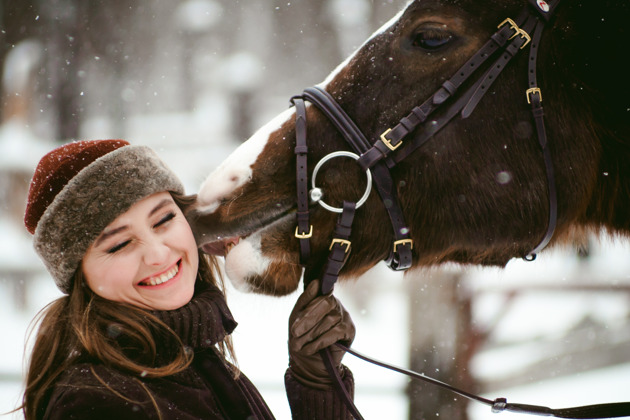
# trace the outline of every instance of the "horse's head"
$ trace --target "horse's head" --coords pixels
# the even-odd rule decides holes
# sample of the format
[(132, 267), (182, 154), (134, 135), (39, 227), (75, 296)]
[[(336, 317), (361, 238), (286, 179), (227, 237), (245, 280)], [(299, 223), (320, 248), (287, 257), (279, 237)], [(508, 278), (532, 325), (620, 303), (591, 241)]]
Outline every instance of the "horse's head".
[[(391, 170), (395, 187), (414, 242), (414, 265), (430, 265), (446, 261), (504, 265), (510, 258), (524, 256), (539, 243), (547, 227), (549, 208), (546, 172), (526, 96), (528, 55), (522, 51), (496, 79), (470, 118), (457, 117)], [(559, 7), (557, 19), (546, 27), (538, 53), (538, 75), (546, 112), (545, 121), (558, 187), (558, 238), (577, 225), (601, 225), (627, 231), (629, 222), (621, 219), (620, 203), (602, 198), (601, 192), (614, 191), (628, 202), (628, 162), (628, 158), (627, 86), (621, 67), (612, 66), (614, 53), (627, 51), (623, 34), (629, 6), (608, 1), (574, 2), (565, 0)], [(226, 255), (226, 272), (233, 282), (255, 292), (279, 295), (295, 291), (301, 274), (298, 240), (294, 237), (296, 218), (295, 112), (291, 108), (276, 117), (240, 147), (205, 180), (189, 218), (204, 251)], [(320, 85), (333, 96), (371, 142), (432, 94), (482, 47), (505, 18), (516, 18), (527, 2), (522, 0), (415, 0), (379, 30)], [(374, 191), (357, 213), (352, 235), (352, 250), (343, 275), (356, 276), (388, 256), (393, 236), (385, 205)], [(323, 166), (317, 180), (327, 203), (338, 207), (343, 200), (357, 201), (365, 189), (365, 174), (352, 159), (337, 159)], [(318, 109), (307, 106), (309, 172), (322, 157), (335, 150), (350, 150), (340, 135)], [(313, 265), (324, 262), (336, 216), (314, 203), (311, 209)], [(431, 120), (440, 116), (440, 110), (423, 127), (411, 133), (411, 140), (430, 128)]]

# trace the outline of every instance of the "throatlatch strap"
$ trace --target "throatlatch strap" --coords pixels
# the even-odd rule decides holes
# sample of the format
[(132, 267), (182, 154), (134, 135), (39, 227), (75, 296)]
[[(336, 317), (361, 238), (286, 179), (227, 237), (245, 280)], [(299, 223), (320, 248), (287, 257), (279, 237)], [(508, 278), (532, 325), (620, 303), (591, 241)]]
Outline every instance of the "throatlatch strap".
[[(526, 92), (527, 100), (531, 105), (531, 111), (535, 123), (538, 140), (542, 151), (548, 183), (549, 216), (547, 230), (542, 240), (524, 259), (531, 261), (536, 258), (536, 254), (543, 250), (548, 244), (552, 238), (557, 224), (557, 195), (554, 169), (548, 144), (544, 121), (544, 114), (542, 104), (542, 94), (537, 84), (537, 76), (536, 69), (537, 53), (544, 26), (543, 22), (538, 22), (532, 38), (528, 68), (529, 89)], [(555, 2), (555, 7), (560, 2)]]

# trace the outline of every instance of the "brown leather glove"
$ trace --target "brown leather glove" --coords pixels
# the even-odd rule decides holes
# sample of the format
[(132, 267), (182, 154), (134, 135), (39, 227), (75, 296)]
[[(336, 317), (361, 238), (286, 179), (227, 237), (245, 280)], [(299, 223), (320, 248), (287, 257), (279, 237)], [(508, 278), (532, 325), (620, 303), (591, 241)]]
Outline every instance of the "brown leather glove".
[[(293, 375), (297, 380), (310, 387), (320, 389), (328, 389), (333, 383), (318, 352), (337, 342), (350, 346), (355, 336), (355, 327), (349, 314), (338, 300), (332, 295), (318, 296), (320, 280), (313, 280), (298, 299), (291, 313), (289, 320), (289, 337), (288, 341), (290, 360), (290, 369)], [(341, 360), (346, 352), (336, 346), (331, 346), (331, 352), (334, 364), (340, 371), (340, 375), (343, 376)]]

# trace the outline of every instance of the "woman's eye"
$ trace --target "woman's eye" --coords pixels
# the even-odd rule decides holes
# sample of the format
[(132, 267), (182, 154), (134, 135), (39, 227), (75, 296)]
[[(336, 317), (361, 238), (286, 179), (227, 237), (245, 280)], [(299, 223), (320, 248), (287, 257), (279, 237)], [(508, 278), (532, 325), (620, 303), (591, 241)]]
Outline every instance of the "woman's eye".
[(123, 242), (122, 242), (114, 246), (106, 251), (110, 254), (113, 254), (119, 251), (129, 244), (132, 241), (128, 240)]
[(174, 218), (175, 217), (175, 213), (171, 212), (167, 214), (158, 222), (158, 223), (154, 225), (154, 229), (163, 225)]
[(427, 51), (435, 51), (443, 47), (449, 43), (454, 37), (449, 33), (441, 31), (425, 31), (416, 33), (413, 39), (413, 46), (421, 48)]

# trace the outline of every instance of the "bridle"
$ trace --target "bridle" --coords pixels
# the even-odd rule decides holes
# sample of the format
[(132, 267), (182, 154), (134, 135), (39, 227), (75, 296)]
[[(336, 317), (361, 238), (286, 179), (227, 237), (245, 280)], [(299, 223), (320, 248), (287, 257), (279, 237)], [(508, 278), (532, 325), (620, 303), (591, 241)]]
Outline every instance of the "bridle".
[[(555, 177), (544, 124), (541, 90), (537, 82), (537, 52), (544, 28), (553, 17), (560, 1), (528, 0), (528, 4), (515, 20), (508, 18), (498, 25), (498, 29), (490, 38), (462, 67), (422, 104), (414, 108), (394, 126), (385, 130), (375, 142), (371, 143), (331, 95), (320, 87), (306, 88), (302, 94), (290, 99), (296, 110), (296, 142), (297, 224), (295, 235), (300, 244), (300, 263), (306, 267), (305, 283), (317, 277), (321, 280), (321, 294), (331, 293), (350, 252), (350, 235), (356, 209), (362, 205), (370, 194), (372, 182), (381, 198), (392, 225), (394, 240), (385, 262), (392, 270), (405, 270), (411, 267), (413, 243), (401, 209), (390, 170), (429, 140), (455, 117), (468, 118), (503, 70), (520, 51), (529, 45), (527, 101), (530, 105), (539, 144), (542, 152), (547, 178), (549, 209), (547, 229), (539, 244), (522, 258), (531, 261), (552, 239), (557, 223), (557, 198)], [(630, 403), (622, 403), (554, 410), (546, 407), (507, 403), (505, 399), (487, 400), (422, 375), (376, 361), (338, 344), (356, 356), (380, 365), (438, 385), (471, 399), (490, 405), (494, 412), (509, 411), (567, 418), (590, 418), (630, 416)], [(317, 171), (325, 161), (340, 157), (352, 157), (366, 173), (368, 182), (364, 196), (357, 202), (343, 201), (343, 208), (335, 208), (324, 202), (321, 190), (316, 187)], [(312, 189), (308, 190), (306, 101), (310, 102), (323, 113), (342, 135), (354, 152), (338, 151), (325, 156), (314, 169), (311, 181)], [(314, 230), (310, 223), (309, 198), (330, 211), (339, 213), (327, 259), (322, 272), (308, 266), (311, 251), (309, 242)], [(333, 366), (329, 349), (324, 349), (322, 356), (336, 387), (354, 418), (362, 418)], [(422, 128), (410, 142), (405, 137)], [(476, 80), (472, 79), (482, 68), (486, 69)], [(437, 110), (441, 111), (437, 118), (430, 118)]]
[[(357, 156), (357, 162), (363, 170), (372, 172), (375, 186), (384, 203), (392, 225), (394, 238), (386, 263), (394, 270), (405, 270), (411, 266), (411, 252), (413, 244), (399, 204), (390, 170), (413, 152), (422, 146), (459, 114), (463, 118), (469, 117), (484, 95), (513, 57), (526, 46), (530, 45), (526, 99), (530, 103), (538, 139), (543, 155), (548, 184), (549, 214), (546, 233), (537, 246), (523, 258), (531, 260), (549, 243), (555, 230), (557, 219), (557, 199), (555, 177), (543, 119), (542, 96), (536, 77), (536, 62), (539, 43), (545, 25), (553, 15), (559, 0), (550, 5), (540, 0), (529, 0), (529, 4), (516, 19), (505, 19), (483, 47), (479, 50), (449, 79), (421, 105), (415, 107), (393, 127), (386, 129), (375, 143), (370, 143), (362, 132), (328, 92), (319, 87), (307, 88), (301, 96), (293, 97), (292, 101), (296, 108), (296, 140), (298, 203), (298, 222), (296, 236), (300, 241), (302, 261), (308, 261), (310, 249), (307, 243), (312, 228), (308, 223), (308, 205), (306, 159), (308, 149), (306, 143), (306, 115), (304, 101), (309, 101), (321, 111), (336, 127)], [(460, 88), (491, 59), (495, 60), (479, 78), (460, 93)], [(418, 128), (423, 128), (410, 142), (404, 139)], [(438, 118), (428, 119), (438, 110), (444, 110)]]

